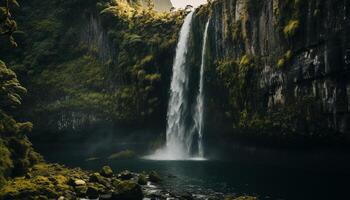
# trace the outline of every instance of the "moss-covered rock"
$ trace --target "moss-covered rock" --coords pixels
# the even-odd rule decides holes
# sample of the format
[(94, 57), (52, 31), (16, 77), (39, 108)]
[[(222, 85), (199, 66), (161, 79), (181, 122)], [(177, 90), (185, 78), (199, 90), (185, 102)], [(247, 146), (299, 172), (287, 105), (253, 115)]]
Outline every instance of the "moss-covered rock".
[(157, 183), (161, 181), (162, 180), (159, 174), (155, 171), (151, 171), (150, 173), (149, 171), (148, 177), (149, 175), (149, 180), (152, 182)]
[(143, 198), (143, 194), (140, 186), (137, 184), (133, 182), (129, 181), (121, 181), (117, 186), (117, 190), (113, 193), (112, 197), (117, 199), (130, 200), (142, 200)]
[(100, 173), (102, 176), (107, 177), (112, 177), (113, 175), (113, 171), (110, 166), (105, 166), (101, 169)]
[(147, 175), (143, 173), (141, 173), (140, 175), (139, 173), (138, 180), (138, 184), (142, 185), (146, 185), (147, 183)]
[(40, 196), (50, 199), (58, 199), (59, 197), (63, 197), (67, 199), (74, 199), (78, 197), (83, 198), (89, 197), (94, 198), (111, 190), (116, 190), (116, 186), (112, 186), (111, 180), (98, 175), (100, 178), (103, 184), (93, 181), (94, 174), (90, 175), (87, 172), (80, 169), (72, 169), (56, 164), (48, 164), (42, 163), (34, 166), (30, 169), (26, 176), (16, 178), (8, 181), (0, 191), (0, 199), (9, 200), (26, 199), (33, 200)]
[(126, 170), (122, 171), (121, 173), (119, 173), (117, 177), (122, 180), (128, 180), (132, 179), (134, 175), (130, 171)]
[(136, 157), (136, 155), (134, 151), (128, 150), (123, 150), (125, 151), (121, 151), (117, 153), (112, 154), (107, 158), (110, 160), (117, 160), (132, 159)]

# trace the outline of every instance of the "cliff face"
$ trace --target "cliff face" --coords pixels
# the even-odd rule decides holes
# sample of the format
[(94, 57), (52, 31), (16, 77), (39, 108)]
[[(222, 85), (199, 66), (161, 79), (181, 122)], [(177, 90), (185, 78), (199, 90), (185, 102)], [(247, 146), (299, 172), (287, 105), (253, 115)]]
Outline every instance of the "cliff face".
[[(266, 138), (279, 138), (300, 137), (330, 139), (348, 139), (349, 132), (350, 87), (349, 78), (350, 56), (349, 26), (350, 6), (348, 0), (309, 0), (305, 1), (291, 0), (287, 1), (277, 0), (219, 0), (197, 9), (193, 22), (188, 64), (191, 70), (191, 76), (189, 86), (193, 100), (198, 90), (198, 75), (201, 58), (202, 38), (205, 24), (210, 18), (205, 73), (206, 129), (208, 137), (215, 136), (248, 136)], [(17, 73), (29, 91), (29, 98), (25, 99), (23, 107), (24, 112), (17, 114), (26, 120), (33, 121), (37, 129), (58, 131), (77, 130), (105, 122), (120, 125), (146, 126), (150, 124), (163, 129), (165, 124), (171, 68), (179, 29), (185, 12), (181, 11), (174, 13), (159, 13), (142, 8), (134, 1), (89, 1), (78, 1), (63, 3), (57, 0), (49, 3), (37, 0), (22, 4), (23, 11), (18, 16), (18, 24), (22, 31), (14, 34), (20, 46), (17, 51), (9, 55), (5, 49), (0, 48), (0, 52)]]
[[(350, 130), (350, 81), (349, 77), (350, 63), (350, 25), (349, 21), (350, 13), (350, 2), (345, 0), (318, 0), (298, 1), (268, 0), (264, 1), (252, 0), (218, 0), (208, 6), (204, 6), (197, 10), (193, 34), (194, 40), (199, 41), (196, 36), (201, 37), (201, 32), (207, 19), (211, 18), (209, 33), (209, 44), (207, 48), (207, 58), (208, 62), (206, 70), (207, 106), (208, 112), (207, 119), (209, 132), (222, 132), (224, 126), (228, 132), (247, 134), (252, 133), (265, 136), (275, 135), (285, 137), (332, 137), (349, 138)], [(196, 52), (200, 47), (200, 42), (193, 47)]]
[(5, 61), (10, 64), (28, 90), (28, 97), (25, 99), (18, 117), (31, 121), (35, 124), (34, 129), (41, 132), (47, 130), (55, 132), (88, 129), (97, 125), (114, 124), (125, 126), (153, 126), (162, 127), (164, 117), (166, 112), (168, 84), (162, 84), (169, 82), (169, 77), (178, 31), (184, 13), (180, 12), (172, 13), (161, 13), (143, 8), (135, 1), (122, 0), (118, 1), (107, 1), (81, 0), (70, 2), (62, 2), (58, 0), (47, 2), (39, 1), (23, 2), (20, 12), (16, 16), (21, 31), (14, 35), (19, 46), (17, 50), (9, 54), (6, 48), (0, 47), (0, 53)]

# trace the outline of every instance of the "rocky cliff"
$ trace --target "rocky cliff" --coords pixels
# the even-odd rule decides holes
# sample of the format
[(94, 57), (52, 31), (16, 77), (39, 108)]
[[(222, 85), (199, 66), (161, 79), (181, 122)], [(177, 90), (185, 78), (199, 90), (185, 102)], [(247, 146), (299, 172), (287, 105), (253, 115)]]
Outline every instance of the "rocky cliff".
[(28, 89), (28, 96), (24, 101), (21, 112), (17, 114), (20, 119), (30, 120), (35, 124), (34, 129), (41, 132), (47, 130), (55, 132), (78, 130), (84, 129), (98, 125), (115, 124), (122, 126), (132, 125), (137, 126), (147, 125), (161, 127), (165, 118), (167, 99), (167, 94), (170, 70), (177, 38), (177, 31), (181, 25), (184, 12), (160, 13), (140, 6), (139, 1), (96, 1), (92, 0), (86, 1), (77, 0), (66, 2), (57, 1), (49, 2), (37, 1), (23, 2), (20, 10), (16, 17), (20, 31), (15, 32), (14, 36), (19, 46), (17, 50), (9, 54), (5, 47), (0, 47), (0, 52), (4, 60), (8, 62)]
[[(349, 110), (350, 106), (350, 83), (349, 79), (350, 59), (350, 25), (349, 21), (350, 13), (350, 2), (345, 0), (328, 1), (314, 0), (303, 1), (293, 0), (268, 0), (264, 1), (254, 0), (218, 0), (207, 6), (203, 6), (197, 10), (193, 32), (194, 41), (200, 41), (202, 31), (207, 18), (211, 19), (209, 30), (209, 45), (207, 49), (207, 55), (208, 65), (206, 69), (207, 106), (208, 112), (207, 119), (209, 132), (222, 132), (224, 126), (233, 135), (259, 135), (265, 137), (275, 136), (285, 138), (291, 137), (332, 139), (337, 138), (349, 138), (350, 130)], [(196, 52), (200, 48), (201, 42), (194, 42), (193, 48)], [(198, 56), (194, 61), (194, 65), (198, 66), (195, 60), (199, 60)]]
[[(188, 66), (191, 70), (190, 86), (193, 96), (196, 95), (202, 45), (202, 36), (205, 24), (210, 19), (205, 71), (206, 131), (207, 137), (231, 138), (241, 137), (271, 139), (297, 139), (315, 141), (332, 141), (341, 142), (349, 140), (349, 101), (350, 87), (349, 78), (350, 56), (349, 26), (350, 4), (348, 0), (309, 0), (305, 1), (291, 0), (286, 1), (278, 0), (217, 0), (197, 9), (193, 22)], [(165, 125), (171, 69), (178, 34), (185, 12), (160, 13), (140, 7), (137, 1), (72, 1), (64, 3), (57, 1), (49, 3), (37, 0), (23, 3), (21, 12), (18, 16), (18, 23), (21, 30), (14, 34), (19, 46), (17, 51), (9, 55), (4, 48), (0, 48), (0, 53), (17, 74), (19, 78), (28, 89), (29, 97), (24, 100), (23, 111), (17, 115), (20, 119), (33, 121), (36, 129), (56, 131), (76, 130), (106, 123), (120, 126), (131, 125), (135, 127), (153, 126), (163, 130)]]

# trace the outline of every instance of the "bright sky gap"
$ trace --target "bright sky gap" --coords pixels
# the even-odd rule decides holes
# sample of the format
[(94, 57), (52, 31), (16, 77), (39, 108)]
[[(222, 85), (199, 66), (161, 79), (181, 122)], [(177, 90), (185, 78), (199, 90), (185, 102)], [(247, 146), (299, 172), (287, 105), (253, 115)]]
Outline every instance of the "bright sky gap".
[(171, 0), (172, 3), (175, 8), (183, 8), (187, 5), (191, 5), (195, 7), (197, 7), (203, 4), (207, 3), (207, 0)]

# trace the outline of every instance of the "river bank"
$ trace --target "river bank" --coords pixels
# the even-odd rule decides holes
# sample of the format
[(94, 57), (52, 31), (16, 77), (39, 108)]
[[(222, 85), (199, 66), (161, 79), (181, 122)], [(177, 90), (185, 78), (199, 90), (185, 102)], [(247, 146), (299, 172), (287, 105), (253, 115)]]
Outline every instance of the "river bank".
[(0, 191), (0, 200), (14, 200), (18, 199), (35, 200), (39, 200), (56, 199), (61, 200), (82, 199), (125, 200), (160, 199), (181, 199), (185, 200), (224, 199), (242, 199), (253, 200), (257, 198), (247, 196), (243, 197), (237, 197), (221, 194), (223, 193), (214, 193), (210, 195), (194, 195), (188, 192), (174, 192), (164, 188), (162, 185), (162, 178), (175, 178), (173, 177), (160, 177), (157, 172), (153, 171), (148, 172), (136, 173), (130, 172), (126, 170), (115, 174), (109, 166), (104, 166), (99, 172), (85, 171), (79, 168), (70, 168), (57, 164), (51, 164), (41, 163), (34, 166), (22, 177), (18, 177), (7, 182), (5, 186)]

